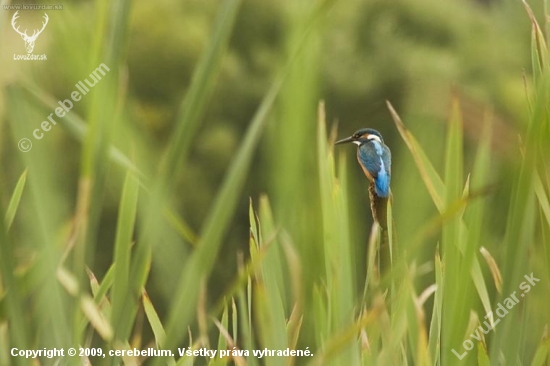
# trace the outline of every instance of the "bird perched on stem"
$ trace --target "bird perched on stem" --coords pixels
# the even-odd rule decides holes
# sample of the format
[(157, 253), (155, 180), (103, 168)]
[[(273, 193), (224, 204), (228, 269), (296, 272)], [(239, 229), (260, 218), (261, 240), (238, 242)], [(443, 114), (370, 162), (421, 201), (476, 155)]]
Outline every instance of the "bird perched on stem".
[(364, 173), (370, 182), (369, 187), (369, 193), (371, 204), (371, 208), (374, 220), (379, 224), (382, 230), (383, 238), (381, 249), (381, 262), (386, 263), (387, 259), (383, 258), (385, 249), (388, 244), (387, 227), (387, 206), (390, 195), (391, 161), (391, 151), (384, 143), (382, 136), (378, 131), (368, 128), (364, 128), (359, 130), (349, 137), (338, 141), (334, 144), (353, 143), (357, 145), (357, 159)]

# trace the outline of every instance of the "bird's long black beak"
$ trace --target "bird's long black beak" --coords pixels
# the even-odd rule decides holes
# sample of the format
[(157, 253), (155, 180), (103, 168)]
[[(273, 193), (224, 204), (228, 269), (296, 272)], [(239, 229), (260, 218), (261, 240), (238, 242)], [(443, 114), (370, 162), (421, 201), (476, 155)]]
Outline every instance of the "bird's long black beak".
[(345, 138), (335, 142), (335, 145), (347, 143), (355, 141), (353, 140), (355, 139), (351, 136), (346, 138)]

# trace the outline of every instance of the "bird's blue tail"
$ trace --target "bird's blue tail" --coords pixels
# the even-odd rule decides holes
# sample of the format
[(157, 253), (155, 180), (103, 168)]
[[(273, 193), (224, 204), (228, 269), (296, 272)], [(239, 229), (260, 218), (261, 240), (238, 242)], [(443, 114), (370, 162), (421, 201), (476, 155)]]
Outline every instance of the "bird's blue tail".
[(385, 172), (380, 172), (375, 180), (375, 189), (376, 195), (380, 197), (385, 198), (389, 197), (390, 189), (390, 179), (389, 175)]

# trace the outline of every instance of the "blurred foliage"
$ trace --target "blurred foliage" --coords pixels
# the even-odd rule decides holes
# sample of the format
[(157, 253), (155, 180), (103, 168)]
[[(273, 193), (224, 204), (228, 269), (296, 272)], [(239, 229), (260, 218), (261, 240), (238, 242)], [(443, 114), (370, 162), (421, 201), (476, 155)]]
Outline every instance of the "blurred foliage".
[[(1, 301), (11, 280), (4, 273), (20, 273), (26, 290), (38, 288), (36, 274), (26, 272), (37, 263), (46, 263), (36, 272), (53, 274), (68, 254), (77, 283), (84, 287), (85, 264), (108, 292), (108, 271), (113, 271), (113, 313), (124, 316), (125, 328), (111, 335), (105, 328), (95, 327), (105, 341), (130, 338), (133, 311), (156, 325), (144, 333), (144, 344), (174, 330), (176, 320), (196, 312), (195, 302), (178, 319), (175, 294), (193, 294), (229, 330), (238, 333), (230, 315), (252, 313), (249, 294), (253, 287), (259, 304), (267, 304), (279, 326), (293, 329), (283, 340), (274, 328), (262, 327), (271, 314), (260, 313), (256, 325), (240, 331), (250, 343), (320, 345), (354, 319), (362, 326), (371, 318), (350, 315), (354, 310), (365, 311), (357, 301), (364, 289), (378, 288), (367, 277), (368, 236), (371, 224), (366, 181), (350, 150), (339, 151), (338, 168), (331, 167), (332, 151), (324, 144), (335, 137), (318, 126), (318, 101), (325, 100), (327, 131), (337, 125), (338, 135), (347, 135), (361, 127), (378, 128), (392, 151), (392, 185), (396, 243), (408, 255), (407, 281), (398, 291), (414, 297), (432, 284), (453, 283), (458, 277), (433, 278), (438, 269), (438, 247), (461, 256), (454, 246), (463, 221), (455, 217), (450, 227), (425, 228), (446, 211), (437, 206), (407, 142), (395, 127), (385, 101), (389, 100), (430, 161), (448, 189), (443, 195), (447, 208), (460, 198), (470, 171), (482, 170), (484, 179), (472, 177), (472, 192), (488, 189), (490, 194), (481, 194), (484, 207), (466, 213), (468, 228), (480, 217), (484, 226), (469, 243), (469, 256), (483, 244), (499, 263), (511, 266), (518, 253), (511, 249), (514, 239), (538, 241), (548, 251), (548, 229), (529, 216), (533, 232), (524, 227), (522, 233), (508, 231), (518, 186), (531, 188), (532, 181), (515, 181), (531, 156), (525, 157), (528, 128), (545, 119), (535, 107), (544, 103), (545, 83), (533, 72), (531, 35), (533, 22), (519, 1), (363, 0), (359, 1), (243, 0), (230, 30), (227, 50), (214, 42), (217, 20), (228, 1), (124, 1), (114, 4), (103, 0), (66, 2), (63, 11), (49, 12), (50, 23), (37, 42), (35, 52), (48, 54), (47, 62), (14, 61), (11, 55), (24, 53), (22, 41), (10, 28), (11, 10), (0, 14), (2, 37), (0, 45), (0, 204), (8, 214), (9, 239), (2, 248), (14, 254), (14, 262), (2, 272)], [(17, 140), (30, 135), (53, 110), (44, 100), (64, 100), (100, 62), (106, 62), (112, 71), (91, 94), (75, 104), (72, 113), (82, 118), (73, 125), (88, 130), (79, 136), (65, 121), (54, 127), (25, 154), (17, 150)], [(196, 100), (206, 103), (196, 119), (183, 119), (197, 68), (212, 43), (222, 60), (209, 74), (215, 84)], [(289, 247), (300, 260), (304, 332), (288, 318), (297, 299), (290, 294)], [(74, 294), (67, 290), (71, 277), (63, 276), (62, 287), (52, 278), (45, 290), (59, 294), (44, 311), (72, 309), (78, 319)], [(445, 296), (460, 296), (481, 314), (486, 305), (467, 280)], [(140, 280), (147, 283), (142, 310), (122, 308), (123, 298), (141, 293)], [(499, 297), (484, 263), (474, 286), (487, 286), (488, 298)], [(468, 276), (471, 264), (482, 259), (478, 254), (455, 266), (445, 256), (441, 263)], [(177, 128), (189, 122), (190, 152), (177, 145)], [(183, 278), (194, 264), (204, 276), (186, 290)], [(347, 316), (317, 316), (340, 299)], [(214, 334), (211, 324), (206, 331), (199, 317), (179, 329)], [(198, 251), (205, 231), (216, 238), (211, 254)], [(358, 362), (358, 350), (349, 346), (337, 360), (349, 364)], [(462, 321), (452, 342), (462, 338), (469, 315), (466, 307), (455, 316)], [(331, 260), (339, 255), (347, 267), (343, 279), (331, 268)], [(42, 13), (26, 11), (20, 20), (25, 26), (38, 23)], [(542, 256), (519, 268), (539, 268), (542, 276), (549, 261)], [(174, 158), (169, 152), (181, 152), (183, 162), (172, 171), (161, 171)], [(259, 222), (250, 219), (249, 197), (259, 203)], [(527, 340), (525, 361), (532, 359), (538, 334)], [(543, 26), (543, 2), (533, 2), (533, 12)], [(516, 286), (518, 272), (504, 270), (508, 286)], [(547, 166), (539, 168), (544, 193), (549, 180)], [(260, 249), (277, 235), (277, 253)], [(438, 298), (426, 301), (426, 314), (435, 314)], [(346, 242), (346, 247), (330, 248), (332, 234)], [(412, 304), (396, 301), (399, 309), (412, 312)], [(409, 328), (422, 332), (422, 326), (408, 317)], [(0, 312), (0, 324), (11, 308), (8, 302)], [(534, 196), (528, 196), (531, 207), (519, 207), (534, 214)], [(266, 251), (269, 264), (252, 257)], [(380, 343), (385, 336), (383, 327), (374, 329)], [(124, 270), (112, 266), (118, 256), (126, 266)], [(255, 270), (242, 275), (249, 259)], [(125, 279), (128, 270), (144, 277)], [(491, 150), (490, 164), (479, 157)], [(57, 340), (68, 342), (58, 326)], [(493, 344), (509, 345), (504, 335)], [(368, 302), (378, 312), (374, 294)], [(453, 318), (445, 314), (432, 324)], [(345, 220), (331, 232), (326, 227)], [(490, 119), (493, 133), (484, 133)], [(223, 316), (216, 311), (225, 300)], [(219, 344), (232, 343), (220, 335)], [(109, 146), (117, 147), (118, 161)], [(377, 356), (385, 358), (391, 347)], [(540, 128), (541, 139), (549, 132)]]

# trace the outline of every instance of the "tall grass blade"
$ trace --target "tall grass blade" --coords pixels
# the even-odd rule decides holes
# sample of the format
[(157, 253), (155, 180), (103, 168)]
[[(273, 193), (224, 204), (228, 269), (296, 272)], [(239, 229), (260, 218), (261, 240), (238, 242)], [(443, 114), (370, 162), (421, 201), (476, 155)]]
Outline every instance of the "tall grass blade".
[[(221, 59), (227, 47), (237, 12), (241, 2), (240, 0), (228, 0), (223, 3), (214, 25), (213, 36), (194, 73), (191, 85), (182, 104), (181, 111), (177, 126), (168, 147), (158, 180), (153, 190), (151, 202), (144, 211), (144, 225), (142, 237), (138, 242), (135, 263), (132, 267), (132, 274), (144, 267), (144, 263), (151, 254), (153, 242), (157, 242), (161, 236), (159, 217), (168, 198), (185, 161), (215, 81), (219, 72)], [(243, 176), (248, 167), (244, 166), (239, 170), (233, 164), (232, 175), (236, 177), (229, 177), (219, 195), (208, 221), (204, 226), (203, 234), (192, 257), (187, 262), (178, 285), (166, 326), (167, 335), (165, 348), (171, 348), (180, 343), (184, 336), (180, 331), (182, 324), (189, 325), (198, 299), (198, 284), (209, 274), (221, 241), (221, 237), (226, 229), (227, 222), (233, 210), (236, 193), (231, 189), (239, 189)], [(239, 163), (246, 163), (248, 157), (240, 158)], [(257, 139), (257, 135), (251, 139)], [(252, 154), (249, 150), (246, 154)]]
[[(239, 327), (242, 331), (242, 340), (241, 344), (243, 344), (245, 348), (250, 350), (255, 349), (256, 345), (255, 340), (255, 334), (252, 321), (252, 307), (249, 300), (252, 296), (251, 289), (251, 281), (249, 278), (247, 289), (250, 290), (241, 289), (238, 294), (237, 304), (239, 316)], [(251, 356), (246, 359), (250, 366), (254, 366), (258, 365), (258, 361), (256, 357)]]
[[(445, 187), (442, 180), (425, 153), (410, 131), (407, 130), (395, 110), (389, 102), (387, 102), (389, 108), (393, 119), (401, 136), (414, 157), (417, 168), (430, 195), (440, 214), (444, 215), (446, 211), (444, 205)], [(486, 312), (491, 311), (491, 307), (487, 287), (481, 269), (478, 258), (474, 256), (470, 273), (480, 299)], [(462, 237), (467, 237), (468, 231), (464, 223), (461, 223), (460, 233)], [(459, 247), (461, 251), (465, 250), (464, 241), (459, 241)], [(455, 212), (455, 209), (450, 212)]]
[(196, 249), (186, 265), (180, 284), (172, 305), (172, 310), (167, 325), (167, 347), (178, 344), (181, 339), (181, 324), (189, 324), (191, 319), (198, 292), (197, 285), (202, 278), (210, 273), (221, 243), (222, 236), (226, 231), (235, 207), (253, 156), (254, 151), (257, 145), (267, 117), (280, 87), (281, 82), (277, 81), (266, 96), (253, 118), (239, 149), (230, 167), (217, 198), (204, 226)]
[[(536, 250), (532, 245), (538, 236), (537, 232), (536, 197), (536, 177), (539, 167), (543, 167), (547, 154), (539, 155), (543, 151), (548, 151), (548, 139), (550, 120), (547, 107), (550, 100), (549, 90), (550, 82), (550, 74), (547, 65), (547, 51), (545, 42), (541, 31), (529, 8), (525, 7), (532, 21), (532, 42), (531, 46), (533, 58), (534, 88), (533, 108), (531, 109), (527, 127), (522, 136), (524, 143), (519, 169), (514, 179), (514, 184), (510, 203), (505, 241), (504, 262), (502, 266), (503, 278), (503, 297), (510, 295), (523, 280), (523, 276), (533, 273), (537, 277), (533, 262), (529, 256), (529, 251)], [(524, 307), (510, 312), (501, 322), (501, 329), (492, 340), (491, 357), (496, 358), (501, 351), (505, 360), (512, 360), (526, 347), (525, 330), (519, 335), (524, 342), (516, 342), (517, 333), (512, 337), (513, 330), (519, 322), (525, 321), (528, 317)], [(526, 295), (525, 300), (528, 307), (532, 298)], [(536, 324), (542, 324), (541, 319)]]
[[(456, 304), (460, 299), (459, 294), (464, 283), (463, 278), (467, 278), (467, 271), (464, 273), (460, 265), (462, 257), (459, 248), (461, 240), (460, 233), (460, 216), (455, 216), (444, 225), (442, 232), (442, 257), (445, 270), (444, 277), (443, 291), (442, 334), (442, 364), (449, 364), (455, 360), (455, 355), (451, 353), (451, 348), (462, 343), (460, 338), (469, 313), (468, 307), (457, 308)], [(462, 123), (458, 101), (454, 100), (448, 130), (445, 163), (445, 194), (444, 199), (446, 207), (450, 207), (456, 201), (460, 199), (462, 192), (462, 158), (463, 154), (462, 143)]]
[(543, 32), (537, 21), (537, 20), (532, 10), (526, 1), (522, 0), (523, 4), (530, 19), (532, 24), (532, 43), (531, 47), (532, 55), (531, 53), (532, 60), (533, 72), (533, 76), (536, 82), (541, 78), (543, 73), (547, 71), (548, 65), (548, 51), (547, 46)]
[[(80, 289), (84, 290), (87, 283), (85, 268), (87, 261), (93, 260), (98, 237), (102, 207), (102, 199), (107, 176), (109, 149), (111, 142), (113, 126), (117, 123), (122, 102), (124, 96), (120, 78), (129, 19), (131, 1), (123, 0), (115, 3), (103, 2), (98, 3), (98, 14), (95, 32), (95, 42), (90, 59), (94, 65), (91, 70), (95, 69), (99, 65), (110, 72), (100, 82), (96, 81), (90, 96), (91, 100), (87, 112), (87, 119), (89, 127), (82, 149), (76, 208), (76, 238), (73, 253), (73, 264), (72, 269), (80, 284)], [(105, 24), (104, 19), (110, 19), (112, 24)], [(74, 318), (80, 317), (79, 313), (75, 311)], [(82, 294), (81, 298), (86, 300), (86, 295)], [(88, 76), (90, 80), (95, 80), (92, 76)]]
[(550, 338), (547, 338), (542, 340), (540, 345), (538, 346), (535, 354), (532, 361), (531, 366), (543, 366), (548, 365), (550, 352)]
[[(40, 279), (40, 284), (32, 294), (32, 299), (41, 303), (32, 320), (31, 326), (45, 326), (49, 323), (50, 337), (40, 337), (41, 346), (62, 347), (70, 347), (71, 331), (70, 321), (66, 315), (72, 311), (77, 311), (75, 304), (69, 302), (67, 296), (59, 284), (56, 277), (57, 267), (62, 257), (58, 242), (58, 234), (55, 230), (63, 219), (59, 204), (67, 203), (66, 198), (53, 188), (55, 184), (54, 177), (58, 172), (55, 165), (49, 160), (50, 154), (45, 154), (46, 149), (44, 145), (35, 144), (34, 148), (30, 154), (23, 154), (22, 159), (28, 170), (25, 187), (28, 187), (27, 196), (30, 207), (28, 220), (33, 223), (33, 231), (26, 231), (26, 240), (30, 240), (32, 244), (32, 250), (36, 252), (38, 260), (32, 265), (32, 279)], [(38, 120), (43, 117), (24, 99), (20, 88), (12, 86), (7, 88), (7, 102), (11, 107), (8, 115), (11, 122), (14, 138), (18, 139), (28, 133), (23, 124), (16, 122), (30, 120)], [(18, 257), (12, 254), (7, 257), (13, 261), (12, 266), (18, 262), (12, 259)]]
[[(220, 324), (222, 329), (229, 329), (229, 325), (228, 306), (225, 302)], [(217, 350), (224, 350), (228, 349), (228, 343), (226, 338), (221, 331), (218, 337)], [(216, 361), (211, 361), (210, 364), (213, 365), (227, 365), (227, 359), (223, 358)], [(233, 340), (236, 342), (235, 336), (233, 336)], [(234, 309), (233, 313), (236, 313), (236, 309)]]
[(5, 217), (6, 227), (8, 231), (12, 224), (16, 214), (22, 196), (23, 190), (25, 186), (27, 174), (27, 170), (25, 170), (20, 177), (17, 183), (9, 202)]
[(423, 181), (437, 208), (440, 212), (444, 211), (443, 195), (445, 188), (443, 183), (439, 175), (429, 160), (421, 146), (409, 130), (407, 130), (401, 119), (389, 101), (386, 102), (399, 133), (409, 149), (414, 159)]
[[(157, 312), (148, 295), (145, 289), (142, 293), (142, 301), (144, 310), (152, 330), (155, 338), (155, 342), (158, 347), (165, 342), (166, 334), (163, 326)], [(175, 361), (172, 357), (166, 362), (170, 365), (174, 365)]]
[[(335, 170), (332, 149), (328, 147), (324, 106), (321, 101), (318, 108), (318, 126), (317, 139), (318, 163), (323, 223), (323, 243), (325, 262), (326, 281), (331, 311), (329, 323), (329, 329), (331, 333), (337, 332), (352, 324), (354, 318), (355, 296), (354, 266), (350, 235), (348, 213), (346, 209), (347, 196), (345, 186), (339, 184), (335, 177)], [(359, 364), (359, 349), (352, 343), (348, 343), (334, 361), (335, 363), (348, 364)]]
[(166, 153), (166, 160), (163, 173), (169, 181), (173, 181), (182, 170), (187, 158), (202, 117), (220, 71), (222, 58), (228, 46), (233, 26), (242, 0), (228, 0), (223, 2), (214, 25), (213, 35), (193, 75), (189, 89), (182, 103), (180, 110), (180, 115)]
[(428, 345), (431, 358), (434, 366), (440, 364), (441, 337), (442, 319), (443, 297), (443, 269), (441, 260), (437, 249), (434, 258), (436, 293), (435, 291), (434, 302), (430, 324), (429, 337), (429, 345)]
[(137, 311), (138, 299), (133, 296), (139, 289), (130, 287), (132, 284), (129, 278), (132, 239), (136, 215), (139, 187), (139, 181), (128, 171), (125, 180), (119, 207), (114, 253), (114, 280), (111, 292), (112, 310), (111, 322), (115, 329), (115, 338), (120, 341), (125, 342), (129, 337), (132, 327), (132, 323)]
[[(280, 245), (278, 241), (267, 243), (265, 239), (274, 236), (276, 230), (269, 202), (266, 197), (262, 197), (260, 201), (260, 209), (259, 220), (262, 224), (260, 238), (260, 249), (265, 246), (268, 246), (265, 258), (261, 263), (256, 280), (258, 281), (256, 293), (256, 306), (257, 318), (259, 326), (259, 334), (261, 348), (273, 349), (284, 349), (288, 346), (288, 342), (286, 326), (286, 320), (287, 316), (285, 308), (286, 304), (286, 287), (282, 271), (285, 267), (282, 259), (282, 255)], [(284, 365), (286, 361), (282, 358), (266, 358), (266, 365)]]
[[(31, 347), (31, 342), (28, 325), (24, 311), (23, 300), (19, 285), (14, 275), (15, 264), (12, 258), (14, 258), (14, 247), (11, 240), (7, 234), (7, 227), (5, 221), (0, 219), (0, 273), (5, 294), (1, 304), (5, 306), (4, 310), (7, 315), (7, 328), (9, 332), (9, 341), (10, 349), (16, 347), (22, 349), (26, 349)], [(31, 364), (25, 360), (22, 360), (21, 364)], [(0, 190), (0, 203), (2, 200), (2, 193)]]

